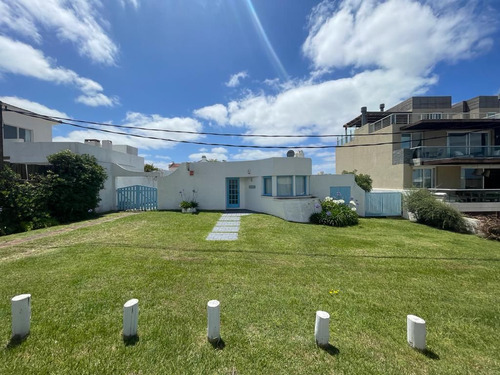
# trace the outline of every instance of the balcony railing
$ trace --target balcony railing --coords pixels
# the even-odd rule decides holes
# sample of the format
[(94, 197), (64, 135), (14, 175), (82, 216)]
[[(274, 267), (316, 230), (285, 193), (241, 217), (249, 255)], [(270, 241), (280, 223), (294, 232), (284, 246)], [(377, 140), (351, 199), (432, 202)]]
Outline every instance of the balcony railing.
[[(369, 133), (373, 133), (391, 125), (406, 125), (414, 123), (418, 121), (427, 120), (453, 120), (476, 119), (500, 119), (500, 113), (496, 112), (491, 112), (471, 113), (465, 112), (467, 113), (393, 113), (373, 123), (367, 124)], [(349, 133), (348, 135), (337, 137), (337, 145), (342, 146), (352, 141), (355, 135)]]
[(462, 146), (439, 147), (433, 146), (423, 146), (410, 149), (413, 151), (413, 159), (433, 159), (456, 158), (500, 158), (500, 146), (472, 146), (468, 147)]
[(428, 189), (441, 198), (445, 201), (451, 203), (467, 203), (500, 202), (500, 190), (496, 189), (483, 189), (479, 190), (473, 189)]
[(391, 125), (407, 125), (423, 120), (453, 120), (476, 119), (500, 119), (500, 113), (494, 112), (468, 113), (443, 113), (438, 112), (434, 113), (393, 113), (373, 123), (369, 124), (369, 133), (372, 133)]

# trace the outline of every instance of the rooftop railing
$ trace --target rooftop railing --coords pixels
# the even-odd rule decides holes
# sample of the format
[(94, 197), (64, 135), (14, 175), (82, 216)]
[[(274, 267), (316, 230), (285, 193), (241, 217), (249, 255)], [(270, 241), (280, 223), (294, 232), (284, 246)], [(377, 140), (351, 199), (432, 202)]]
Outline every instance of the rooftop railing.
[(427, 120), (453, 120), (476, 119), (500, 119), (500, 113), (496, 112), (464, 113), (445, 113), (437, 112), (435, 113), (393, 113), (373, 123), (368, 124), (369, 128), (369, 133), (373, 133), (391, 125), (406, 125), (414, 123), (418, 121)]

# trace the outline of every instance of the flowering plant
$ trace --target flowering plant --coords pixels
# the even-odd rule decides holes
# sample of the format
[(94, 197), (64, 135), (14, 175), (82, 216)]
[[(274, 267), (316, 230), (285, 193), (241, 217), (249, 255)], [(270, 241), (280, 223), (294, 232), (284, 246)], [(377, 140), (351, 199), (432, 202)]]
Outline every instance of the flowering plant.
[(194, 188), (192, 191), (192, 195), (191, 199), (188, 199), (185, 195), (184, 190), (179, 191), (182, 200), (179, 205), (180, 207), (184, 209), (193, 208), (197, 208), (199, 205), (195, 198), (197, 192)]
[(316, 212), (311, 215), (310, 220), (313, 223), (340, 227), (353, 225), (357, 225), (359, 220), (356, 211), (356, 203), (352, 197), (348, 205), (343, 199), (334, 199), (328, 196), (323, 200), (318, 205), (314, 206), (318, 209), (321, 208), (321, 212)]

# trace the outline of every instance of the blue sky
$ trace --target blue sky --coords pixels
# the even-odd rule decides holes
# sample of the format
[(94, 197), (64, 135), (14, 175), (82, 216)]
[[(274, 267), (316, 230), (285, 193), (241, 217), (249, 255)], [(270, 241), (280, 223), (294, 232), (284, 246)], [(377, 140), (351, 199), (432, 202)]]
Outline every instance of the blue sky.
[[(335, 146), (335, 138), (269, 138), (154, 132), (140, 128), (252, 135), (303, 135), (342, 134), (342, 125), (359, 114), (361, 105), (377, 111), (380, 103), (385, 103), (387, 108), (413, 95), (451, 95), (454, 102), (480, 95), (497, 95), (500, 91), (499, 0), (461, 0), (178, 0), (0, 0), (0, 100), (41, 113), (75, 119), (131, 126), (126, 137), (62, 125), (54, 127), (54, 141), (82, 141), (87, 138), (110, 139), (116, 144), (132, 144), (147, 161), (165, 169), (170, 162), (197, 161), (202, 155), (220, 160), (236, 161), (286, 155), (286, 149), (257, 147), (293, 146), (296, 150), (308, 146)], [(335, 148), (304, 148), (305, 156), (313, 158), (313, 172), (333, 173), (335, 169)], [(233, 145), (237, 147), (189, 144), (138, 138), (132, 134), (150, 135), (183, 141)]]

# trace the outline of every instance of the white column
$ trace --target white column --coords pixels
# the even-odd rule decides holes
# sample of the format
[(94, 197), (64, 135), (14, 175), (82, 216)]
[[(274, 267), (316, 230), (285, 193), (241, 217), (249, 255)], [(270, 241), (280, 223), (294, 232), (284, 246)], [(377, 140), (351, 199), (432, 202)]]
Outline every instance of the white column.
[(125, 338), (132, 337), (137, 335), (138, 323), (138, 316), (139, 310), (138, 299), (131, 299), (124, 304), (123, 313), (123, 335)]
[(208, 323), (207, 326), (207, 333), (208, 339), (211, 343), (220, 339), (220, 302), (217, 300), (210, 300), (207, 304), (207, 319)]
[(409, 345), (419, 350), (426, 350), (426, 325), (425, 320), (417, 316), (413, 315), (407, 315), (407, 340)]
[(329, 341), (329, 320), (330, 316), (327, 312), (323, 311), (316, 311), (315, 332), (315, 339), (318, 346), (324, 346), (328, 345)]
[(12, 336), (15, 337), (22, 338), (28, 335), (30, 331), (31, 305), (31, 294), (23, 294), (15, 296), (11, 300), (12, 322)]

